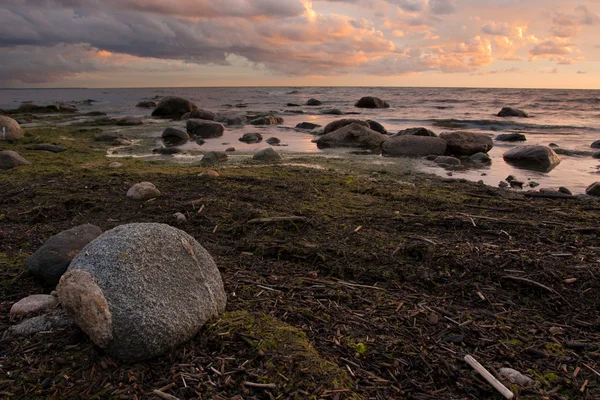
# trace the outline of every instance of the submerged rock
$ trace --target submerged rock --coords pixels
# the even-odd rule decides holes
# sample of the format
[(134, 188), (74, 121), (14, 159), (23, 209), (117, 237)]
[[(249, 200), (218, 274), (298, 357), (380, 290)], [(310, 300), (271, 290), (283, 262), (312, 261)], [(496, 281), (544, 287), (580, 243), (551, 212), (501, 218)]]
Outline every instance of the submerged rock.
[(26, 260), (26, 267), (31, 274), (41, 279), (50, 285), (56, 285), (74, 257), (89, 243), (102, 234), (102, 230), (97, 226), (89, 224), (83, 224), (61, 232), (51, 237), (30, 257)]
[(328, 124), (324, 127), (323, 132), (325, 134), (335, 131), (349, 125), (353, 124), (357, 124), (366, 127), (370, 129), (370, 126), (368, 122), (363, 120), (345, 118), (347, 119), (342, 119), (334, 121)]
[(447, 144), (445, 140), (436, 137), (405, 135), (401, 135), (390, 138), (384, 142), (382, 147), (383, 155), (390, 156), (399, 156), (416, 157), (432, 155), (445, 155), (447, 148)]
[(187, 119), (198, 119), (205, 120), (214, 121), (217, 115), (214, 113), (210, 111), (198, 108), (193, 110), (189, 113), (184, 114), (181, 118), (182, 120)]
[(254, 119), (250, 121), (250, 124), (255, 125), (274, 125), (281, 124), (284, 122), (283, 118), (272, 115), (268, 115), (268, 116), (259, 117)]
[(486, 165), (491, 163), (492, 161), (488, 154), (484, 153), (478, 153), (474, 154), (469, 157), (471, 161), (482, 164)]
[(253, 133), (244, 133), (242, 137), (238, 139), (240, 140), (238, 141), (244, 142), (249, 144), (258, 143), (262, 141), (263, 140), (263, 136), (259, 133), (251, 132)]
[(489, 152), (494, 146), (493, 141), (489, 136), (482, 134), (472, 132), (460, 131), (456, 131), (452, 132), (444, 132), (439, 136), (447, 142), (447, 150), (449, 154), (460, 156), (469, 156), (480, 152), (485, 153)]
[(180, 97), (173, 96), (169, 96), (164, 98), (158, 103), (157, 108), (153, 111), (152, 116), (162, 118), (171, 118), (177, 120), (181, 119), (181, 116), (192, 111), (197, 108), (195, 104), (188, 100)]
[(297, 130), (298, 129), (312, 130), (321, 126), (321, 125), (308, 122), (303, 122), (296, 125)]
[(222, 136), (225, 130), (224, 126), (220, 123), (212, 121), (196, 119), (191, 119), (187, 121), (186, 129), (188, 133), (192, 136), (194, 136), (205, 139), (209, 138), (213, 138)]
[(157, 103), (153, 101), (141, 101), (136, 104), (136, 107), (141, 108), (153, 108), (157, 107)]
[(600, 140), (596, 140), (598, 141), (593, 142), (590, 147), (596, 149), (600, 149)]
[(163, 139), (172, 140), (174, 139), (184, 141), (189, 140), (190, 137), (188, 133), (178, 129), (170, 127), (168, 127), (163, 131), (162, 136)]
[(118, 120), (117, 121), (117, 125), (122, 126), (133, 126), (142, 125), (143, 121), (139, 118), (135, 117), (125, 117)]
[(217, 122), (220, 122), (226, 125), (243, 125), (247, 122), (247, 118), (244, 114), (238, 113), (230, 113), (228, 114), (219, 114), (213, 119)]
[(207, 320), (224, 310), (226, 303), (226, 297), (221, 276), (212, 257), (195, 239), (183, 231), (167, 225), (151, 223), (137, 223), (117, 227), (105, 233), (89, 245), (73, 261), (57, 288), (60, 302), (82, 330), (100, 347), (116, 358), (130, 362), (145, 360), (155, 357), (192, 338)]
[(355, 103), (355, 107), (362, 108), (389, 108), (389, 104), (386, 102), (376, 97), (368, 96), (364, 97), (363, 96), (360, 100)]
[(321, 114), (326, 115), (342, 115), (344, 114), (341, 110), (337, 109), (326, 109), (321, 111)]
[(458, 159), (454, 157), (444, 156), (439, 156), (434, 159), (435, 163), (441, 166), (460, 166), (462, 162)]
[(273, 146), (279, 146), (281, 142), (280, 139), (279, 139), (275, 137), (271, 137), (266, 140), (266, 144), (267, 143)]
[(525, 141), (527, 140), (525, 135), (524, 134), (516, 133), (512, 133), (508, 134), (501, 134), (495, 137), (495, 140), (498, 141), (512, 142), (519, 141)]
[(23, 133), (19, 124), (16, 120), (7, 116), (0, 115), (0, 141), (6, 140), (9, 141), (20, 139), (23, 137)]
[(527, 113), (526, 112), (522, 110), (509, 107), (503, 107), (501, 111), (496, 115), (499, 117), (518, 117), (527, 118), (529, 117)]
[(530, 169), (543, 172), (548, 172), (556, 167), (561, 161), (561, 159), (551, 148), (543, 146), (524, 146), (520, 147), (516, 147), (504, 153), (503, 157), (506, 162), (526, 169)]

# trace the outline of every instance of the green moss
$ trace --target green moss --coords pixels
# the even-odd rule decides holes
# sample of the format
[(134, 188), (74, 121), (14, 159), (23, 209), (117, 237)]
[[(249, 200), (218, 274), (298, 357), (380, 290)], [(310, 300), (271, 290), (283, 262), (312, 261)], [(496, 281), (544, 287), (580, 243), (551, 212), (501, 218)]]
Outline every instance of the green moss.
[(541, 373), (537, 371), (530, 369), (529, 368), (528, 372), (535, 376), (537, 381), (539, 381), (544, 387), (549, 388), (554, 386), (554, 382), (559, 379), (559, 375), (553, 372)]
[(507, 344), (514, 345), (512, 346), (517, 346), (522, 345), (522, 342), (520, 340), (516, 339), (506, 339), (508, 340), (503, 340), (500, 342)]
[(560, 357), (565, 355), (564, 347), (560, 344), (552, 342), (549, 343), (546, 343), (545, 348), (548, 353), (552, 355)]
[[(224, 332), (237, 335), (245, 338), (246, 343), (252, 342), (253, 351), (267, 360), (263, 365), (265, 373), (261, 380), (268, 383), (273, 383), (292, 392), (298, 389), (311, 393), (320, 387), (331, 390), (352, 389), (352, 382), (344, 370), (334, 363), (323, 359), (309, 342), (305, 333), (296, 328), (265, 314), (253, 314), (243, 311), (237, 311), (222, 314), (219, 321), (212, 328), (217, 338), (222, 337)], [(288, 379), (283, 379), (281, 375)]]
[(367, 350), (367, 346), (363, 343), (361, 342), (362, 343), (357, 343), (355, 346), (356, 354), (360, 356), (366, 354)]

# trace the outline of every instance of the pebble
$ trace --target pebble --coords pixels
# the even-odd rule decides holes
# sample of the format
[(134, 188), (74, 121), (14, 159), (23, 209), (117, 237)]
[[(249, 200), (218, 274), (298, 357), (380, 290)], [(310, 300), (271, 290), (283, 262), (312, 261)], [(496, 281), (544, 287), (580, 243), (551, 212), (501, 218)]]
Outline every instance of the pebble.
[(437, 314), (433, 313), (428, 316), (428, 320), (431, 325), (435, 325), (439, 323), (439, 317)]
[(499, 184), (500, 189), (501, 188), (505, 188), (509, 186), (509, 184), (503, 181), (502, 180)]
[(187, 220), (186, 216), (182, 213), (180, 212), (178, 212), (174, 214), (173, 215), (179, 223), (180, 222), (186, 222)]
[(504, 180), (510, 183), (512, 181), (516, 180), (517, 178), (512, 175), (510, 175)]
[(499, 374), (509, 379), (510, 381), (522, 386), (531, 386), (535, 385), (535, 381), (532, 379), (513, 369), (509, 368), (502, 368), (499, 370)]
[(11, 318), (19, 316), (24, 316), (38, 313), (43, 312), (57, 305), (58, 301), (56, 297), (50, 295), (44, 294), (39, 294), (35, 295), (32, 295), (22, 299), (16, 303), (11, 307), (10, 314)]
[(538, 185), (540, 184), (534, 181), (531, 181), (529, 184), (530, 187), (533, 188), (540, 186)]
[(510, 181), (509, 182), (511, 187), (516, 188), (518, 188), (522, 189), (524, 185), (524, 182), (516, 180), (512, 180)]
[(114, 162), (109, 165), (109, 168), (115, 168), (113, 169), (120, 168), (124, 165), (122, 163), (118, 162)]
[(568, 195), (572, 195), (572, 193), (568, 188), (564, 187), (561, 187), (557, 190), (561, 193), (567, 194)]

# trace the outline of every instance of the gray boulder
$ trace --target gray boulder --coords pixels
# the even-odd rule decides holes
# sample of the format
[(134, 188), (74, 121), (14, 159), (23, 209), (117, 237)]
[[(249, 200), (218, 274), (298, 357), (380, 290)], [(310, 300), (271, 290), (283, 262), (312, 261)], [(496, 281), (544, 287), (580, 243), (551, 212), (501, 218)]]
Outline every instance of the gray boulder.
[(23, 137), (23, 133), (18, 122), (12, 118), (6, 116), (0, 115), (0, 141), (4, 140), (8, 140), (10, 141), (19, 139)]
[(596, 149), (600, 149), (600, 140), (597, 140), (592, 143), (590, 147)]
[(422, 136), (437, 137), (437, 135), (432, 131), (423, 127), (417, 127), (413, 128), (409, 128), (404, 130), (399, 131), (395, 136), (411, 135), (414, 136)]
[(143, 182), (133, 185), (127, 192), (126, 196), (134, 200), (148, 200), (160, 196), (160, 192), (155, 186), (155, 185), (150, 182)]
[(277, 161), (281, 159), (280, 155), (273, 149), (271, 148), (267, 148), (258, 152), (253, 156), (253, 160), (261, 161), (265, 161), (269, 162), (273, 161)]
[(171, 118), (177, 120), (181, 119), (181, 116), (192, 111), (197, 108), (195, 104), (188, 100), (180, 97), (173, 96), (169, 96), (164, 98), (158, 103), (157, 108), (153, 111), (152, 116), (162, 118)]
[(390, 156), (410, 156), (415, 157), (431, 155), (445, 155), (447, 148), (447, 144), (445, 140), (436, 137), (405, 135), (401, 135), (399, 136), (395, 136), (384, 142), (382, 147), (383, 155)]
[(389, 108), (389, 104), (386, 102), (376, 97), (368, 96), (366, 97), (362, 97), (359, 101), (355, 103), (355, 107), (362, 108)]
[(281, 124), (284, 122), (283, 118), (272, 115), (267, 115), (269, 116), (264, 116), (253, 119), (250, 122), (250, 124), (255, 125), (274, 125)]
[(457, 131), (455, 132), (447, 132), (440, 134), (440, 137), (446, 141), (448, 146), (447, 150), (449, 154), (460, 156), (469, 156), (481, 152), (486, 153), (492, 149), (494, 145), (492, 140), (489, 136), (472, 132)]
[(522, 110), (509, 107), (503, 107), (499, 113), (496, 115), (499, 117), (518, 117), (527, 118), (529, 117), (527, 113), (526, 112)]
[(178, 140), (182, 141), (189, 140), (190, 136), (189, 137), (188, 133), (178, 129), (170, 127), (168, 127), (163, 131), (162, 136), (163, 139), (172, 140)]
[(596, 197), (600, 197), (600, 182), (596, 182), (586, 188), (586, 194), (592, 196)]
[(369, 128), (362, 125), (354, 123), (326, 134), (317, 139), (316, 143), (319, 148), (340, 147), (372, 149), (380, 149), (383, 142), (385, 142), (388, 137)]
[(238, 139), (240, 140), (238, 141), (244, 142), (249, 144), (262, 142), (261, 141), (263, 140), (263, 136), (259, 133), (252, 132), (250, 133), (244, 133), (242, 137)]
[(363, 120), (355, 119), (341, 119), (332, 122), (326, 125), (324, 129), (324, 135), (349, 125), (353, 124), (357, 124), (365, 127), (370, 128), (369, 122)]
[(298, 129), (312, 130), (321, 126), (321, 125), (308, 122), (303, 122), (296, 125), (297, 130)]
[(525, 141), (527, 140), (525, 135), (524, 134), (516, 133), (512, 133), (508, 134), (501, 134), (495, 137), (495, 140), (498, 141), (512, 142), (521, 141)]
[(59, 233), (51, 237), (30, 257), (26, 260), (26, 267), (31, 274), (41, 279), (50, 285), (56, 285), (74, 257), (89, 243), (102, 234), (102, 230), (97, 226), (89, 224), (84, 224)]
[(191, 119), (187, 121), (186, 129), (188, 133), (193, 136), (206, 139), (207, 138), (213, 138), (222, 136), (225, 129), (223, 125), (220, 123), (212, 121), (196, 119)]
[(5, 151), (0, 151), (0, 169), (10, 169), (18, 167), (28, 165), (32, 164), (18, 153), (14, 151), (7, 150)]
[(137, 223), (117, 227), (105, 233), (87, 246), (73, 261), (57, 287), (59, 300), (81, 329), (100, 347), (116, 358), (129, 362), (141, 361), (155, 357), (192, 338), (209, 319), (225, 309), (226, 297), (221, 276), (212, 257), (193, 237), (180, 230), (164, 224), (146, 223)]
[(548, 172), (556, 167), (561, 162), (561, 158), (549, 147), (536, 145), (538, 146), (528, 146), (516, 147), (504, 153), (503, 158), (508, 163), (522, 168), (545, 172)]
[(310, 106), (318, 106), (322, 104), (322, 102), (316, 99), (312, 98), (305, 103), (305, 105)]
[(366, 122), (368, 123), (369, 127), (369, 128), (382, 134), (386, 135), (389, 133), (388, 132), (385, 127), (378, 122), (373, 120), (367, 120)]

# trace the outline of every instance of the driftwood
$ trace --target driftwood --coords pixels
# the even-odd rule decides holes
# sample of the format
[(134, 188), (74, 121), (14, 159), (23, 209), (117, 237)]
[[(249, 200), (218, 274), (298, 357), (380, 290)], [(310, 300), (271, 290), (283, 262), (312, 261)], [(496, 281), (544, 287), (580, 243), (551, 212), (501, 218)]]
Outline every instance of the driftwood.
[(507, 399), (514, 399), (514, 394), (499, 381), (488, 371), (476, 360), (472, 356), (468, 355), (463, 359), (474, 369), (489, 383), (500, 393)]
[(513, 276), (504, 276), (501, 278), (516, 281), (525, 282), (548, 291), (556, 294), (558, 295), (560, 294), (553, 289), (549, 287), (535, 281), (525, 278)]
[(308, 219), (304, 217), (296, 216), (291, 216), (287, 217), (275, 217), (261, 218), (253, 219), (247, 222), (249, 224), (265, 224), (277, 222), (308, 222)]

